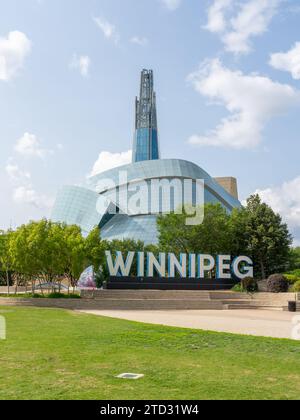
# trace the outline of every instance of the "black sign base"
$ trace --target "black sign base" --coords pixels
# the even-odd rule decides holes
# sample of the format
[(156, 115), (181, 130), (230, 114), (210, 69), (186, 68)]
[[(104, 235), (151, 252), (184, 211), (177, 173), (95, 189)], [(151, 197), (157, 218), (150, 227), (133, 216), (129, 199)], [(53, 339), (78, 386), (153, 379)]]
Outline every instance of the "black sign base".
[(202, 279), (180, 278), (148, 278), (126, 277), (110, 277), (110, 279), (105, 287), (110, 290), (194, 290), (205, 291), (228, 290), (232, 289), (237, 282), (232, 279), (227, 280), (223, 279)]

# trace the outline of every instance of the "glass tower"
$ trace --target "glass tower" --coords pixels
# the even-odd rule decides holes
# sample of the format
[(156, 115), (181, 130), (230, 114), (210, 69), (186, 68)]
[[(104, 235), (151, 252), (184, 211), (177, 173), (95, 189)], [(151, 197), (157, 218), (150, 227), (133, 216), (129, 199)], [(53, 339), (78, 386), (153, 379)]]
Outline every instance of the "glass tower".
[(141, 77), (140, 98), (136, 98), (136, 115), (135, 134), (133, 152), (133, 163), (151, 160), (158, 160), (160, 157), (158, 139), (157, 117), (156, 102), (156, 96), (154, 89), (153, 70), (142, 70)]

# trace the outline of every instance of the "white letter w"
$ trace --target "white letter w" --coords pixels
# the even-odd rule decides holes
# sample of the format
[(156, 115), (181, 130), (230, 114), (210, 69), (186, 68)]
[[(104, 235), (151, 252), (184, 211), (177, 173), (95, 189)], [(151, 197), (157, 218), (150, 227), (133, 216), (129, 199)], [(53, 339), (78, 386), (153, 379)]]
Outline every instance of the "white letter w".
[(112, 258), (111, 252), (110, 251), (106, 251), (106, 255), (108, 267), (110, 275), (111, 276), (118, 276), (118, 274), (121, 274), (121, 276), (128, 277), (130, 274), (131, 268), (133, 263), (134, 255), (135, 257), (135, 252), (129, 252), (125, 263), (124, 262), (123, 256), (121, 252), (117, 252), (117, 257), (116, 255), (115, 263), (113, 263)]

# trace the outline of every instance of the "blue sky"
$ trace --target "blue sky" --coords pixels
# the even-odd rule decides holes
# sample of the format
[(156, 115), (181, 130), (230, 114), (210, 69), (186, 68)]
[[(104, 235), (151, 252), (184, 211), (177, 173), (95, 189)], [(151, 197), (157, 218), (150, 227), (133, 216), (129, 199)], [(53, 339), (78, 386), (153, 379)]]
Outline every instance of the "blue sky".
[(239, 183), (240, 198), (244, 199), (257, 190), (282, 215), (300, 243), (300, 170), (299, 166), (300, 96), (300, 3), (296, 0), (16, 0), (1, 0), (0, 29), (0, 190), (1, 198), (0, 229), (49, 215), (56, 192), (61, 185), (80, 183), (96, 168), (127, 160), (132, 146), (134, 119), (134, 97), (138, 94), (139, 74), (143, 68), (152, 68), (155, 73), (155, 88), (157, 92), (161, 150), (163, 158), (179, 158), (194, 161), (214, 176), (237, 176)]

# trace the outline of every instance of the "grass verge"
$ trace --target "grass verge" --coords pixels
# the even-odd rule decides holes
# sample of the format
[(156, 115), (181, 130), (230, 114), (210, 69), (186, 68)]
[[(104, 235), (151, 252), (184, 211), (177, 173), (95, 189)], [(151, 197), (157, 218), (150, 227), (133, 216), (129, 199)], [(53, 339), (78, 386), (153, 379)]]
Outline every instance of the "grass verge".
[[(295, 341), (242, 336), (150, 325), (93, 316), (62, 310), (27, 308), (0, 308), (0, 315), (5, 317), (7, 324), (7, 340), (0, 342), (0, 399), (166, 399), (237, 399), (241, 400), (254, 399), (300, 399), (300, 343)], [(114, 377), (123, 372), (143, 373), (145, 377), (138, 381), (125, 381)]]

